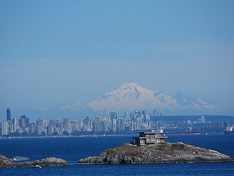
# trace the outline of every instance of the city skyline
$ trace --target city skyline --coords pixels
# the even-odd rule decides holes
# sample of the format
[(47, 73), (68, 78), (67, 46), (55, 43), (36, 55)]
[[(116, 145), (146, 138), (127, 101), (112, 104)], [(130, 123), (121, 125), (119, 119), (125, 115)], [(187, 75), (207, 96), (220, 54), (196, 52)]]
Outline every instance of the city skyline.
[(20, 118), (10, 118), (11, 110), (7, 107), (6, 114), (6, 119), (0, 122), (0, 136), (5, 137), (19, 137), (42, 136), (66, 136), (70, 135), (75, 136), (81, 136), (86, 135), (91, 136), (96, 135), (100, 135), (127, 134), (134, 133), (140, 131), (149, 131), (156, 130), (160, 132), (160, 133), (164, 133), (164, 129), (168, 134), (175, 135), (193, 135), (212, 133), (223, 133), (225, 129), (233, 125), (233, 116), (201, 116), (197, 115), (187, 116), (163, 116), (155, 111), (153, 114), (149, 114), (145, 111), (136, 111), (129, 113), (125, 112), (124, 115), (119, 115), (118, 112), (110, 112), (109, 115), (105, 112), (101, 115), (93, 117), (87, 116), (85, 118), (78, 120), (70, 120), (69, 118), (57, 119), (53, 119), (47, 120), (40, 118), (33, 122), (30, 118), (23, 114)]
[(205, 1), (188, 1), (184, 0), (174, 1), (114, 1), (103, 0), (99, 1), (51, 1), (47, 2), (35, 1), (13, 1), (0, 1), (0, 20), (1, 24), (0, 33), (0, 45), (1, 49), (0, 56), (0, 98), (0, 119), (5, 117), (5, 113), (8, 106), (12, 111), (11, 117), (18, 116), (28, 112), (30, 117), (35, 115), (29, 110), (57, 106), (65, 106), (74, 104), (78, 102), (88, 102), (108, 91), (127, 82), (134, 82), (155, 91), (162, 91), (172, 95), (180, 91), (188, 96), (207, 99), (223, 109), (224, 114), (234, 115), (234, 81), (232, 77), (234, 73), (234, 60), (233, 56), (234, 46), (234, 1), (209, 0)]

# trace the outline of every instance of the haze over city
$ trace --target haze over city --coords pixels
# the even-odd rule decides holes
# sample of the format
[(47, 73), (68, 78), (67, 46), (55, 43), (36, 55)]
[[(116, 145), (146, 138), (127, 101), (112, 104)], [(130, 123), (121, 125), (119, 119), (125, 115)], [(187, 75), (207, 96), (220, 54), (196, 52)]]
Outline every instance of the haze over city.
[(222, 1), (217, 0), (195, 1), (186, 0), (172, 1), (132, 1), (76, 1), (72, 0), (67, 2), (58, 0), (44, 1), (13, 1), (0, 1), (0, 46), (1, 50), (0, 55), (0, 119), (5, 119), (6, 108), (10, 108), (13, 116), (18, 117), (24, 113), (31, 117), (37, 114), (30, 114), (28, 110), (56, 106), (65, 106), (74, 104), (78, 102), (89, 102), (106, 92), (127, 82), (134, 82), (151, 90), (160, 91), (173, 95), (179, 91), (188, 96), (196, 98), (205, 98), (219, 107), (224, 115), (234, 115), (234, 78), (234, 57), (234, 2), (230, 0)]

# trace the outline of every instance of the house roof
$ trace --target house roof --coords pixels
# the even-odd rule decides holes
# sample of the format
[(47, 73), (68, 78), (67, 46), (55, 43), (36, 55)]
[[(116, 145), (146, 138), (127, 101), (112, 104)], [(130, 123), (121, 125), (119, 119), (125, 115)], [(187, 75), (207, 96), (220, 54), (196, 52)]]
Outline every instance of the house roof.
[(153, 135), (157, 138), (162, 139), (169, 138), (166, 136), (164, 136), (158, 132), (140, 132), (138, 137), (133, 137), (134, 139), (138, 139), (136, 138), (141, 139), (147, 138), (145, 137), (148, 135)]

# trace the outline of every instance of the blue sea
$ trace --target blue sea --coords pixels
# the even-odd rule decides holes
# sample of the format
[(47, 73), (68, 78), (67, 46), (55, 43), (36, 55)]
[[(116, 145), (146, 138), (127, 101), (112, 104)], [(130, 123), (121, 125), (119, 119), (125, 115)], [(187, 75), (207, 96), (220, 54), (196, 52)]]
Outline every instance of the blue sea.
[[(103, 150), (121, 145), (130, 141), (132, 136), (107, 136), (97, 137), (65, 137), (55, 138), (22, 138), (0, 139), (0, 153), (11, 159), (16, 156), (20, 156), (27, 157), (31, 160), (41, 159), (52, 156), (62, 158), (69, 162), (73, 166), (59, 167), (26, 168), (0, 168), (0, 175), (11, 175), (36, 175), (40, 176), (47, 175), (76, 175), (80, 176), (84, 175), (107, 176), (126, 176), (124, 175), (133, 176), (167, 175), (174, 176), (194, 176), (192, 175), (201, 176), (209, 176), (213, 175), (220, 176), (234, 176), (234, 163), (203, 163), (181, 164), (168, 164), (146, 165), (76, 165), (77, 161), (82, 158), (95, 155), (99, 155)], [(234, 159), (234, 135), (228, 135), (220, 134), (218, 135), (208, 135), (186, 136), (170, 136), (167, 140), (167, 142), (182, 142), (209, 149), (213, 149), (230, 156)]]

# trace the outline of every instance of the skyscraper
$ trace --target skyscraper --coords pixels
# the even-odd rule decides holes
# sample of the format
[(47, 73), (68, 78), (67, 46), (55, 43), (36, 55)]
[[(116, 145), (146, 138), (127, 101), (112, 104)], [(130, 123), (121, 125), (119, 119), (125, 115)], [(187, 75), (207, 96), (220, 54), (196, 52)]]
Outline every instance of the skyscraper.
[(9, 126), (7, 121), (3, 121), (2, 124), (2, 136), (7, 135), (8, 135), (9, 129), (8, 131)]
[(117, 113), (115, 112), (111, 112), (111, 119), (115, 119), (113, 118), (117, 119)]
[(117, 131), (117, 113), (115, 112), (111, 112), (111, 117), (112, 127), (112, 131), (115, 132)]
[(9, 120), (13, 120), (11, 118), (11, 110), (8, 108), (7, 107), (6, 113), (7, 121)]

